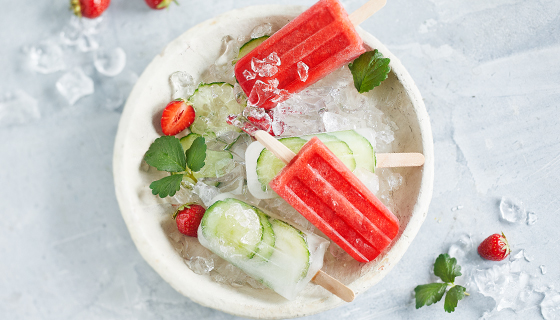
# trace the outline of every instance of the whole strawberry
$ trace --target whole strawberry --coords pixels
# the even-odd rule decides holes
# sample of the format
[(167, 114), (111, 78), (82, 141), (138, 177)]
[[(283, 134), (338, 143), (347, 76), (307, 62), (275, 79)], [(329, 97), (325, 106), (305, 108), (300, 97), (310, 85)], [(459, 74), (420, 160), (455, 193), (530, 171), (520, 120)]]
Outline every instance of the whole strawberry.
[(504, 234), (494, 234), (485, 239), (478, 247), (478, 252), (481, 257), (487, 260), (498, 261), (504, 260), (508, 256), (510, 252), (510, 248), (507, 240)]
[(145, 0), (145, 1), (150, 8), (157, 10), (163, 9), (168, 7), (171, 3), (172, 2), (176, 2), (174, 3), (178, 4), (176, 0)]
[(71, 8), (74, 14), (79, 17), (83, 17), (92, 19), (100, 16), (108, 7), (110, 3), (110, 0), (71, 0)]
[(193, 237), (197, 237), (197, 231), (203, 216), (205, 212), (205, 208), (197, 204), (187, 204), (180, 207), (176, 212), (174, 216), (176, 220), (177, 226), (179, 231), (183, 234)]

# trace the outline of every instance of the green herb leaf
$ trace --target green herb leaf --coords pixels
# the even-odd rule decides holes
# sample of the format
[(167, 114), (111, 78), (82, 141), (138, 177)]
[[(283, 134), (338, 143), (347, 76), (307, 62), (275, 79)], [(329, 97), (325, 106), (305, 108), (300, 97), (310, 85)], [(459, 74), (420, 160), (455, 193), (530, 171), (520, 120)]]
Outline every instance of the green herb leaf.
[(387, 79), (389, 73), (391, 69), (389, 65), (391, 59), (382, 57), (384, 56), (376, 49), (375, 50), (366, 52), (349, 64), (349, 69), (351, 70), (353, 77), (355, 86), (359, 93), (367, 92), (380, 85), (383, 80)]
[(416, 310), (423, 306), (428, 306), (441, 300), (446, 291), (447, 285), (446, 283), (430, 283), (432, 284), (419, 285), (414, 289), (415, 293), (416, 303)]
[(434, 266), (434, 274), (442, 279), (445, 283), (454, 283), (455, 277), (463, 275), (460, 273), (461, 267), (457, 265), (457, 261), (455, 258), (451, 258), (448, 254), (440, 254), (436, 260)]
[(152, 190), (152, 194), (159, 195), (160, 198), (164, 198), (168, 196), (173, 196), (180, 189), (183, 176), (182, 174), (176, 174), (161, 179), (153, 182), (149, 186)]
[(199, 171), (205, 164), (207, 146), (206, 146), (204, 137), (197, 137), (193, 142), (190, 147), (186, 152), (186, 161), (188, 168), (194, 172)]
[(186, 160), (184, 151), (179, 140), (172, 136), (162, 136), (154, 141), (150, 146), (143, 159), (150, 165), (161, 171), (174, 172), (181, 172), (186, 170)]
[(449, 313), (454, 312), (459, 300), (463, 299), (465, 295), (465, 288), (457, 285), (453, 287), (447, 292), (444, 303), (444, 310)]

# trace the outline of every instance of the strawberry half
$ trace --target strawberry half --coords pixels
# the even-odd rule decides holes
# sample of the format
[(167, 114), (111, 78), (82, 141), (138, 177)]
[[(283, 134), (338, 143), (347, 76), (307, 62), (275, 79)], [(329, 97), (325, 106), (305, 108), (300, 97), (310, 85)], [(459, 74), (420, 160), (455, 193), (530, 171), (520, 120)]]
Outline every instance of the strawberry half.
[(89, 18), (91, 19), (99, 17), (108, 7), (110, 4), (110, 0), (71, 0), (71, 9), (76, 16), (81, 17)]
[(171, 3), (172, 2), (176, 2), (174, 3), (178, 4), (177, 1), (173, 0), (145, 0), (145, 1), (150, 8), (157, 10), (163, 9), (168, 7)]
[(194, 122), (195, 118), (195, 112), (193, 106), (189, 104), (182, 99), (178, 99), (169, 103), (165, 108), (162, 115), (161, 121), (161, 125), (163, 134), (170, 136), (175, 135), (186, 129), (188, 127)]
[(504, 260), (508, 256), (511, 251), (507, 240), (504, 234), (494, 234), (485, 239), (478, 247), (478, 252), (481, 257), (487, 260), (498, 261)]
[(183, 234), (193, 237), (197, 237), (197, 231), (203, 216), (205, 212), (205, 208), (197, 204), (187, 204), (182, 206), (178, 209), (174, 215), (177, 225), (179, 231)]

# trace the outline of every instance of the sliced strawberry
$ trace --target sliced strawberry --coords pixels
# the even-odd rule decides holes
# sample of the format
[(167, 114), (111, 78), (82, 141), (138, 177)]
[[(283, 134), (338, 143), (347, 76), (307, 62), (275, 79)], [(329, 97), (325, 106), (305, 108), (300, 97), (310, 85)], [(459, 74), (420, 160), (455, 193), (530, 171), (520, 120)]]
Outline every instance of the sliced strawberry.
[(79, 17), (91, 18), (91, 19), (99, 17), (108, 7), (110, 4), (110, 0), (71, 0), (71, 8), (75, 15)]
[(205, 212), (205, 208), (197, 204), (187, 204), (180, 207), (176, 212), (174, 216), (176, 220), (177, 226), (179, 231), (183, 234), (193, 237), (197, 237), (197, 231), (203, 216)]
[(161, 122), (162, 132), (166, 135), (170, 136), (175, 135), (186, 129), (188, 127), (194, 122), (195, 118), (195, 112), (193, 107), (182, 99), (178, 99), (169, 103), (165, 108), (162, 115)]
[(478, 247), (478, 252), (481, 257), (487, 260), (498, 261), (504, 260), (508, 256), (511, 251), (507, 240), (504, 234), (494, 234), (485, 239)]

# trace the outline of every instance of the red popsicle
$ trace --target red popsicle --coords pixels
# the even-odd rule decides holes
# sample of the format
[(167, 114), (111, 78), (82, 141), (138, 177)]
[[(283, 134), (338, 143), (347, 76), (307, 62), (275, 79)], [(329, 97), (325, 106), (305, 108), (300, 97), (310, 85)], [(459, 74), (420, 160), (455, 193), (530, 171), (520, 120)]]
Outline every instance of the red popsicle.
[(235, 68), (235, 74), (238, 82), (249, 98), (249, 103), (267, 109), (272, 109), (278, 103), (288, 98), (290, 94), (298, 92), (317, 81), (341, 66), (353, 60), (365, 51), (362, 40), (353, 27), (383, 6), (387, 0), (372, 0), (362, 7), (357, 14), (353, 14), (353, 19), (348, 15), (338, 0), (321, 0), (293, 20), (237, 62)]

